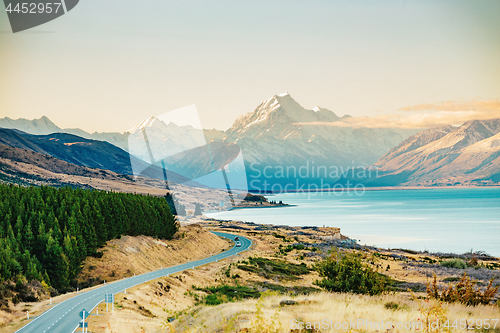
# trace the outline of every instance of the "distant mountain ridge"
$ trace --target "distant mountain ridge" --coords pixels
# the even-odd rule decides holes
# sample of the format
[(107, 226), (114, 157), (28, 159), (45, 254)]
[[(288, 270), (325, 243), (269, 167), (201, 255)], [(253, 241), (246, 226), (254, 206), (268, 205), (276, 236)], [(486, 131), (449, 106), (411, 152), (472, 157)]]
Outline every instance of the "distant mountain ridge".
[[(29, 134), (38, 135), (47, 135), (57, 133), (63, 133), (75, 135), (86, 139), (93, 140), (105, 141), (114, 145), (126, 151), (129, 151), (129, 144), (135, 140), (143, 140), (143, 135), (142, 131), (147, 128), (152, 140), (156, 139), (156, 143), (160, 143), (159, 150), (171, 149), (176, 146), (178, 150), (182, 150), (192, 146), (192, 137), (198, 137), (200, 133), (205, 136), (208, 142), (225, 135), (223, 131), (213, 130), (201, 130), (195, 129), (189, 126), (178, 126), (173, 123), (166, 123), (152, 116), (131, 129), (123, 132), (99, 132), (89, 133), (83, 130), (77, 128), (69, 129), (63, 129), (54, 124), (48, 117), (42, 116), (41, 118), (32, 120), (22, 119), (13, 119), (6, 117), (0, 119), (0, 128), (13, 129), (17, 129)], [(149, 162), (148, 152), (146, 151), (141, 154), (135, 155)]]
[[(163, 179), (163, 173), (162, 169), (147, 163), (142, 160), (131, 155), (122, 149), (104, 141), (86, 139), (75, 135), (63, 133), (55, 133), (47, 135), (34, 135), (21, 132), (17, 130), (0, 128), (0, 144), (11, 147), (24, 149), (43, 154), (48, 155), (66, 162), (79, 166), (109, 170), (119, 174), (128, 175), (133, 175), (134, 171), (132, 165), (140, 166), (144, 176), (159, 179)], [(183, 183), (189, 180), (177, 174), (168, 172), (168, 177), (170, 181)]]
[[(267, 168), (273, 172), (279, 167), (300, 167), (312, 162), (316, 165), (351, 167), (372, 166), (378, 169), (378, 176), (365, 179), (356, 179), (346, 174), (337, 182), (344, 183), (349, 180), (371, 186), (455, 185), (460, 184), (487, 185), (500, 183), (500, 119), (469, 121), (458, 127), (446, 126), (424, 130), (416, 133), (407, 130), (389, 129), (354, 128), (339, 126), (330, 126), (329, 123), (341, 122), (349, 116), (340, 117), (330, 110), (318, 107), (307, 111), (287, 94), (279, 94), (260, 104), (254, 111), (239, 117), (228, 131), (204, 131), (187, 126), (178, 126), (172, 123), (166, 124), (153, 116), (125, 133), (95, 133), (88, 136), (102, 136), (128, 147), (129, 141), (144, 140), (143, 131), (147, 131), (151, 143), (155, 143), (158, 151), (170, 152), (171, 160), (164, 160), (168, 170), (182, 182), (208, 172), (211, 167), (218, 168), (227, 163), (239, 151), (234, 147), (238, 147), (243, 151), (249, 183), (253, 180), (268, 180), (272, 183), (290, 183), (290, 178), (262, 177), (263, 168)], [(126, 151), (106, 142), (92, 140), (69, 134), (30, 135), (20, 130), (25, 129), (40, 133), (55, 131), (70, 131), (60, 129), (46, 117), (33, 120), (0, 118), (0, 125), (20, 128), (16, 130), (0, 129), (0, 143), (8, 146), (26, 149), (52, 156), (76, 165), (110, 170), (122, 174), (129, 175), (133, 173), (130, 156)], [(137, 165), (144, 165), (148, 177), (162, 178), (161, 169), (132, 156)], [(190, 148), (199, 144), (193, 137), (204, 135), (212, 144), (203, 148)], [(309, 177), (303, 181), (314, 182), (320, 178)], [(212, 166), (205, 164), (212, 158)], [(73, 128), (74, 133), (84, 132)], [(186, 173), (186, 178), (176, 173)], [(138, 156), (144, 159), (149, 156)], [(327, 179), (334, 182), (338, 179)]]
[[(399, 146), (394, 148), (372, 166), (379, 171), (378, 177), (362, 180), (350, 178), (351, 181), (362, 181), (369, 186), (390, 186), (405, 185), (446, 186), (462, 184), (479, 185), (500, 185), (500, 119), (468, 121), (458, 127), (448, 126), (422, 131), (402, 142)], [(344, 182), (350, 179), (347, 177), (340, 182)]]
[(0, 120), (0, 127), (10, 129), (17, 129), (23, 131), (27, 133), (38, 135), (44, 135), (59, 132), (60, 128), (56, 125), (46, 116), (42, 116), (41, 118), (37, 119), (30, 120), (22, 118), (18, 119), (12, 119), (8, 117), (2, 118)]
[(69, 129), (62, 129), (55, 124), (46, 116), (40, 117), (42, 118), (30, 120), (22, 118), (16, 119), (12, 119), (8, 117), (0, 118), (0, 128), (13, 129), (17, 129), (29, 134), (38, 135), (46, 135), (56, 133), (64, 133), (76, 135), (88, 139), (107, 141), (123, 149), (123, 146), (126, 142), (126, 136), (122, 133), (115, 132), (105, 133), (101, 133), (95, 132), (91, 134), (83, 130), (77, 128)]

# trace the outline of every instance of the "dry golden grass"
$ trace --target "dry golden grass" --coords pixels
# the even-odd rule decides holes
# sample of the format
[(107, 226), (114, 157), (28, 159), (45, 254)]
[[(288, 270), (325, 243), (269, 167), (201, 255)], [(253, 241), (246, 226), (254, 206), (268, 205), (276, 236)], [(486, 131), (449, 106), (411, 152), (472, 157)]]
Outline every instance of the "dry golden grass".
[(194, 307), (194, 299), (187, 294), (192, 285), (212, 285), (222, 278), (221, 269), (226, 263), (219, 262), (206, 265), (192, 270), (188, 270), (139, 285), (123, 293), (116, 295), (116, 306), (113, 312), (106, 313), (104, 304), (98, 305), (99, 312), (103, 316), (89, 316), (89, 326), (93, 332), (155, 332), (160, 330), (166, 320), (176, 312)]
[[(419, 309), (424, 311), (434, 305), (432, 301), (428, 303), (422, 300), (411, 300), (410, 295), (398, 294), (394, 295), (372, 296), (321, 292), (316, 294), (294, 297), (280, 295), (266, 298), (263, 302), (263, 316), (269, 324), (277, 312), (282, 328), (279, 332), (289, 332), (297, 321), (315, 323), (321, 323), (325, 320), (342, 323), (347, 322), (355, 322), (359, 319), (365, 320), (365, 325), (360, 323), (359, 327), (353, 326), (352, 332), (376, 332), (375, 323), (371, 328), (366, 326), (368, 322), (390, 322), (394, 325), (399, 322), (410, 323), (425, 321), (425, 317)], [(213, 307), (197, 307), (191, 310), (189, 314), (182, 317), (175, 325), (179, 332), (184, 332), (191, 327), (193, 332), (214, 332), (223, 331), (223, 324), (232, 320), (236, 323), (235, 332), (247, 328), (249, 333), (255, 331), (255, 320), (257, 300), (247, 300), (239, 303), (228, 303)], [(500, 319), (500, 311), (498, 307), (492, 306), (484, 306), (468, 307), (461, 304), (443, 304), (442, 308), (446, 311), (446, 319), (450, 319), (450, 326), (455, 320)], [(279, 302), (284, 299), (296, 300), (297, 305), (279, 307)], [(395, 328), (389, 332), (420, 332), (423, 330), (411, 329), (399, 329)], [(384, 305), (390, 302), (400, 305), (398, 309), (387, 309)], [(323, 329), (317, 324), (317, 332), (340, 331), (336, 330)], [(453, 333), (461, 330), (452, 329)], [(496, 327), (500, 328), (500, 321)]]
[(111, 281), (152, 271), (186, 262), (207, 257), (231, 246), (229, 242), (209, 232), (198, 225), (190, 225), (181, 227), (175, 238), (169, 241), (163, 241), (144, 236), (133, 237), (124, 235), (121, 239), (110, 240), (105, 247), (101, 250), (104, 254), (102, 258), (88, 257), (84, 262), (82, 271), (78, 278), (79, 283), (93, 278), (101, 280)]

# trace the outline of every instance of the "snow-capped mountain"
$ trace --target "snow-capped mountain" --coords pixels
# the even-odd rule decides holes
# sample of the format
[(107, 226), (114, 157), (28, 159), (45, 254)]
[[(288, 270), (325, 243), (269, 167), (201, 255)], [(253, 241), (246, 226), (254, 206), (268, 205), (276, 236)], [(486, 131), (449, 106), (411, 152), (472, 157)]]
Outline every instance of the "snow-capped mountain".
[[(240, 116), (227, 132), (226, 141), (237, 143), (241, 147), (246, 163), (254, 165), (250, 169), (250, 178), (262, 173), (264, 168), (276, 172), (278, 166), (299, 168), (303, 166), (328, 168), (328, 176), (333, 168), (342, 168), (371, 165), (392, 148), (411, 135), (415, 134), (417, 130), (376, 128), (354, 128), (340, 124), (348, 116), (340, 117), (333, 112), (324, 108), (316, 107), (312, 110), (305, 109), (292, 98), (289, 94), (285, 93), (272, 97), (258, 106), (253, 112)], [(331, 178), (323, 175), (318, 178)], [(334, 179), (324, 179), (328, 182)], [(260, 171), (251, 171), (256, 168)], [(288, 178), (283, 182), (289, 182)]]
[(388, 151), (376, 164), (382, 164), (403, 154), (409, 151), (414, 150), (439, 139), (456, 129), (454, 126), (448, 125), (449, 126), (438, 127), (425, 130), (421, 131), (405, 140), (402, 143)]
[(471, 184), (484, 184), (500, 182), (500, 119), (468, 121), (459, 127), (450, 126), (421, 132), (410, 138), (381, 158), (375, 165), (380, 170), (380, 178), (371, 180), (372, 185), (438, 185)]
[[(172, 122), (167, 123), (155, 117), (150, 117), (133, 128), (125, 132), (128, 136), (128, 146), (131, 153), (149, 162), (153, 158), (152, 162), (161, 160), (167, 157), (172, 156), (197, 147), (206, 145), (208, 140), (205, 136), (205, 130), (197, 129), (189, 125), (183, 126), (179, 126)], [(149, 149), (144, 149), (143, 142), (147, 139)], [(211, 130), (209, 134), (217, 136), (213, 132), (217, 130)], [(219, 136), (225, 135), (223, 131), (219, 131)]]
[(53, 123), (50, 119), (45, 116), (40, 117), (42, 118), (32, 120), (24, 119), (25, 118), (15, 119), (15, 120), (8, 117), (2, 118), (0, 120), (0, 128), (17, 129), (31, 134), (38, 135), (45, 135), (60, 132), (60, 128)]

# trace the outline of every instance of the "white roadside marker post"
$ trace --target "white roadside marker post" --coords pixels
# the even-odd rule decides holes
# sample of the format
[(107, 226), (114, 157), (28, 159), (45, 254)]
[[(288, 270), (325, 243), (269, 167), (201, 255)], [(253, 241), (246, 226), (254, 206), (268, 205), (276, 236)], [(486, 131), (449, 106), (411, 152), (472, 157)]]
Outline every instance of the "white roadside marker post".
[(26, 311), (27, 315), (27, 319), (29, 320), (29, 311)]

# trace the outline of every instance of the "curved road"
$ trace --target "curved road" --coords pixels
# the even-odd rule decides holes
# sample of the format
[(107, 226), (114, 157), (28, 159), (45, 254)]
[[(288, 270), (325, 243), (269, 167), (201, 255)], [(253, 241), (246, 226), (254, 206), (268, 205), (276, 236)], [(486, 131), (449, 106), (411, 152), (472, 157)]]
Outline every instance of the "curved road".
[[(229, 257), (235, 255), (248, 249), (252, 244), (250, 240), (242, 236), (238, 236), (241, 243), (241, 247), (234, 247), (229, 250), (207, 258), (175, 266), (109, 283), (90, 291), (80, 293), (76, 296), (58, 304), (45, 312), (16, 332), (25, 333), (66, 333), (76, 331), (81, 320), (78, 313), (85, 308), (89, 313), (99, 304), (104, 301), (104, 295), (110, 293), (114, 294), (118, 293), (142, 283), (175, 273), (179, 272)], [(237, 236), (232, 234), (217, 232), (212, 232), (216, 235), (233, 240)]]

